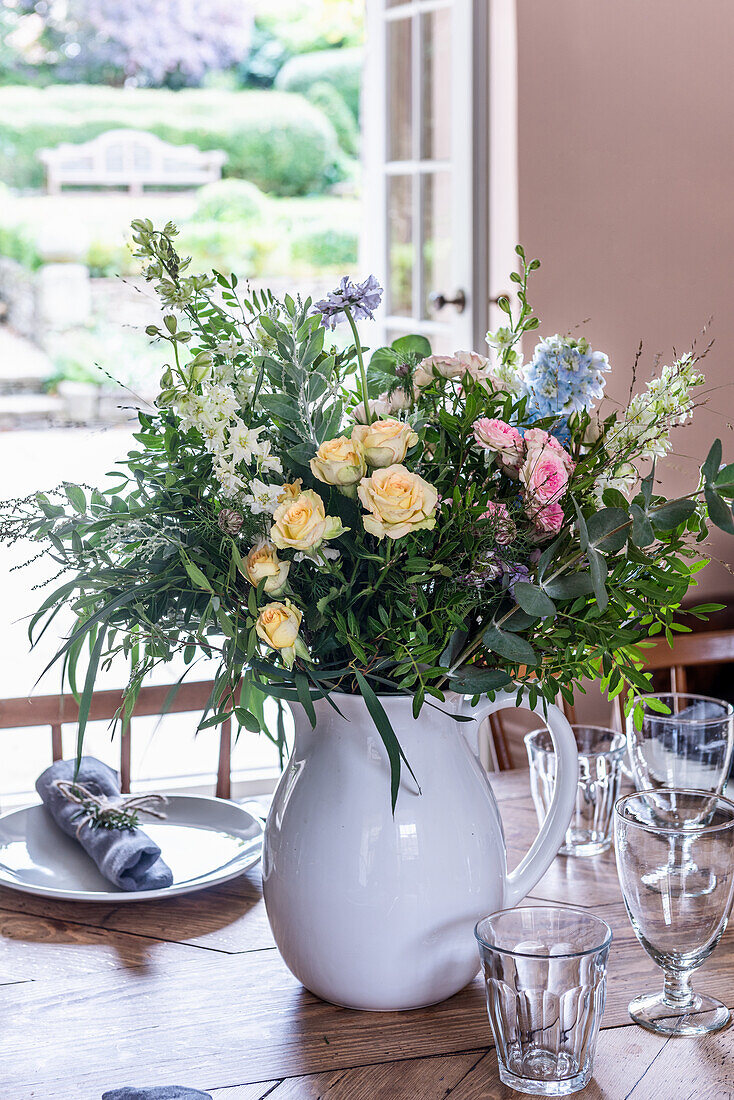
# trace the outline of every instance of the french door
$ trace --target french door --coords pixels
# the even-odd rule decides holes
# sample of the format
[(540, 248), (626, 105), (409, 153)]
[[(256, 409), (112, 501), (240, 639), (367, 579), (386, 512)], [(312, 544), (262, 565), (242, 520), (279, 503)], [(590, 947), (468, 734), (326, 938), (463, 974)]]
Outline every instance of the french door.
[(437, 353), (473, 348), (482, 351), (489, 313), (488, 274), (489, 229), (488, 144), (488, 0), (367, 0), (368, 43), (363, 96), (365, 225), (363, 253), (367, 269), (376, 273), (386, 288), (386, 310), (381, 310), (380, 331), (368, 335), (384, 344), (410, 331), (426, 335)]

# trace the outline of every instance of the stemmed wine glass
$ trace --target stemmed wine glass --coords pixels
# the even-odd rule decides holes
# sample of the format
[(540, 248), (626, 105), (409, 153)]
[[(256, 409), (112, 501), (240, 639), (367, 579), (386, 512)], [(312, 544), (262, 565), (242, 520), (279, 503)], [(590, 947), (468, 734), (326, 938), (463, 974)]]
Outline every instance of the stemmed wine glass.
[[(635, 786), (640, 791), (663, 788), (697, 789), (721, 795), (725, 792), (734, 751), (734, 707), (725, 701), (706, 696), (673, 692), (650, 694), (638, 697), (627, 721), (627, 741)], [(683, 843), (688, 874), (687, 887), (690, 894), (695, 891), (706, 892), (711, 886), (710, 877), (696, 866), (687, 841)], [(649, 870), (650, 882), (655, 883), (668, 873), (664, 866)], [(634, 713), (642, 707), (642, 720), (639, 726), (635, 724)]]
[[(734, 752), (734, 706), (725, 701), (705, 696), (673, 692), (669, 693), (652, 693), (638, 697), (627, 721), (628, 745), (633, 777), (638, 790), (674, 787), (724, 793)], [(642, 708), (642, 720), (639, 730), (635, 724), (634, 714)]]
[[(714, 998), (692, 992), (691, 977), (716, 947), (726, 926), (734, 898), (734, 802), (717, 794), (673, 788), (639, 792), (620, 799), (615, 806), (615, 844), (618, 872), (625, 905), (636, 936), (649, 955), (664, 970), (664, 991), (637, 996), (628, 1007), (633, 1020), (650, 1030), (663, 1035), (698, 1035), (720, 1030), (730, 1022), (730, 1009)], [(709, 888), (701, 891), (698, 879), (705, 877)]]

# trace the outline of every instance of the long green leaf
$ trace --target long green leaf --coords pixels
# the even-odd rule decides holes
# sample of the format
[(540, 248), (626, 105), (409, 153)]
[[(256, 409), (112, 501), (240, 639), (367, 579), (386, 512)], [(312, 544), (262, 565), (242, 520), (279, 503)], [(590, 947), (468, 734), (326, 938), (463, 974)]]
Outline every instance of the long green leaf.
[(361, 672), (355, 668), (355, 675), (361, 693), (371, 717), (385, 746), (390, 765), (391, 777), (391, 806), (394, 813), (399, 791), (401, 767), (401, 761), (404, 762), (420, 791), (420, 787), (413, 771), (401, 747), (389, 721), (388, 717), (379, 699)]
[(90, 658), (85, 679), (84, 687), (79, 704), (77, 739), (76, 766), (77, 772), (80, 765), (82, 753), (84, 735), (87, 723), (95, 681), (107, 631), (103, 624), (99, 629), (90, 653)]

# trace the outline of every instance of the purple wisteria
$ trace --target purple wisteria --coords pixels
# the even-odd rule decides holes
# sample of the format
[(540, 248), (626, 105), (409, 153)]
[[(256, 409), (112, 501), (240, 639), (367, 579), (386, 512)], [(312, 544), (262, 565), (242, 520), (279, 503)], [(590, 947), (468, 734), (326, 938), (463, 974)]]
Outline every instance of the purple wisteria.
[(369, 275), (362, 283), (353, 283), (348, 276), (343, 276), (338, 287), (324, 298), (314, 304), (314, 312), (321, 314), (323, 326), (333, 328), (348, 318), (344, 310), (349, 310), (354, 321), (365, 319), (374, 320), (374, 311), (379, 307), (383, 293), (383, 289), (374, 275)]

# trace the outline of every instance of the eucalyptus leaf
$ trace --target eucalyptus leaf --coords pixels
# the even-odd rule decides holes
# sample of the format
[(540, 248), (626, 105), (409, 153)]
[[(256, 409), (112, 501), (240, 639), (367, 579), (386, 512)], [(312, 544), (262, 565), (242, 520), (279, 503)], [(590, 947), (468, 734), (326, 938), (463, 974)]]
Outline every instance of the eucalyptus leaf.
[(706, 481), (710, 482), (716, 478), (722, 461), (722, 448), (721, 439), (715, 439), (701, 468), (701, 471)]
[(595, 513), (588, 518), (587, 523), (588, 536), (590, 544), (605, 554), (612, 554), (618, 552), (625, 546), (629, 533), (629, 512), (625, 509), (614, 507), (609, 507)]
[(723, 467), (716, 476), (714, 483), (717, 492), (728, 497), (734, 495), (734, 464), (730, 464)]
[(653, 528), (647, 515), (637, 504), (633, 503), (629, 506), (632, 519), (631, 537), (634, 545), (643, 548), (653, 543), (655, 539)]
[(695, 501), (687, 499), (677, 499), (649, 512), (649, 519), (654, 529), (665, 531), (672, 530), (684, 523), (693, 515), (696, 509)]
[(720, 529), (729, 534), (734, 534), (734, 522), (731, 509), (718, 493), (714, 490), (708, 481), (704, 488), (705, 497), (709, 516), (712, 522)]
[(543, 585), (544, 590), (548, 596), (555, 600), (570, 599), (588, 594), (593, 591), (593, 581), (590, 573), (584, 571), (554, 578)]
[(76, 512), (83, 514), (86, 510), (87, 503), (85, 493), (79, 486), (69, 483), (65, 483), (64, 488), (66, 495)]
[(538, 657), (530, 643), (515, 634), (502, 630), (493, 623), (485, 631), (482, 637), (483, 642), (488, 649), (511, 662), (523, 665), (535, 666), (538, 662)]
[(450, 681), (452, 689), (460, 693), (470, 695), (479, 695), (487, 692), (501, 690), (510, 684), (510, 676), (502, 670), (484, 668), (473, 665), (465, 665), (455, 670)]
[(517, 580), (514, 585), (514, 597), (520, 607), (529, 615), (544, 619), (555, 614), (556, 608), (554, 603), (542, 589), (531, 583)]

